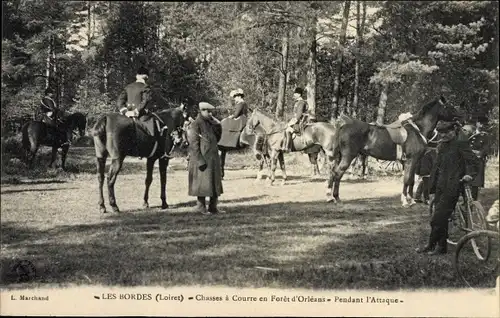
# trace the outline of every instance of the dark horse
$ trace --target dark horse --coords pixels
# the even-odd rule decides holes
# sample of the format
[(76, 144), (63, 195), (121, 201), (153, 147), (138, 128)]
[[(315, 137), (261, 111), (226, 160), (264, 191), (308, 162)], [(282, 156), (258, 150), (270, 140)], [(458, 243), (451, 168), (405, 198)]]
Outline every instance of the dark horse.
[[(280, 159), (280, 164), (283, 174), (283, 180), (282, 184), (284, 184), (287, 178), (286, 172), (282, 158), (282, 147), (285, 137), (285, 131), (286, 127), (282, 124), (274, 120), (272, 116), (256, 109), (252, 113), (246, 125), (246, 129), (252, 132), (265, 136), (267, 146), (269, 150), (271, 165), (271, 172), (270, 181), (273, 185), (275, 178), (275, 173), (277, 160)], [(300, 136), (296, 136), (293, 140), (293, 146), (292, 151), (302, 151), (308, 154), (311, 162), (317, 163), (318, 154), (322, 151), (330, 158), (333, 159), (333, 153), (331, 150), (333, 146), (335, 130), (335, 126), (325, 122), (314, 122), (306, 125)]]
[[(438, 120), (452, 120), (460, 115), (453, 107), (445, 105), (446, 101), (443, 96), (425, 105), (412, 117), (399, 123), (393, 123), (384, 127), (379, 126), (348, 117), (342, 122), (337, 125), (337, 133), (334, 148), (334, 162), (327, 188), (332, 191), (328, 201), (339, 202), (339, 184), (344, 173), (354, 158), (360, 154), (382, 160), (393, 161), (397, 160), (397, 145), (399, 143), (406, 158), (404, 164), (404, 184), (401, 198), (403, 206), (414, 204), (413, 196), (414, 174), (416, 164), (425, 151), (429, 137), (432, 135)], [(402, 135), (390, 137), (395, 133)], [(393, 138), (400, 139), (398, 143)], [(394, 129), (390, 134), (389, 129)], [(405, 134), (405, 138), (399, 138)]]
[[(106, 213), (103, 195), (103, 186), (106, 161), (107, 157), (111, 156), (111, 164), (108, 173), (107, 181), (108, 187), (109, 203), (114, 212), (120, 212), (116, 202), (114, 187), (117, 176), (121, 169), (125, 156), (147, 157), (147, 174), (145, 182), (144, 202), (143, 207), (148, 209), (149, 188), (153, 179), (153, 170), (155, 161), (163, 155), (159, 151), (155, 138), (148, 134), (140, 124), (136, 123), (136, 119), (127, 117), (118, 113), (109, 113), (100, 117), (93, 128), (94, 143), (97, 160), (97, 168), (99, 187), (99, 208), (102, 213)], [(169, 151), (182, 143), (182, 129), (187, 116), (183, 106), (168, 109), (153, 113), (161, 119), (168, 127), (166, 137), (167, 146)], [(158, 160), (160, 173), (162, 209), (168, 208), (166, 197), (166, 175), (169, 158), (163, 158)]]
[(62, 144), (66, 141), (71, 142), (73, 131), (78, 130), (80, 137), (84, 137), (87, 122), (86, 115), (78, 112), (74, 113), (62, 118), (57, 128), (42, 121), (31, 121), (25, 124), (22, 128), (22, 141), (23, 147), (26, 152), (26, 161), (29, 167), (32, 168), (35, 156), (40, 145), (52, 146), (52, 158), (49, 167), (51, 167), (56, 158), (58, 148), (62, 148), (61, 159), (61, 165), (62, 169), (65, 169), (65, 163), (70, 144)]

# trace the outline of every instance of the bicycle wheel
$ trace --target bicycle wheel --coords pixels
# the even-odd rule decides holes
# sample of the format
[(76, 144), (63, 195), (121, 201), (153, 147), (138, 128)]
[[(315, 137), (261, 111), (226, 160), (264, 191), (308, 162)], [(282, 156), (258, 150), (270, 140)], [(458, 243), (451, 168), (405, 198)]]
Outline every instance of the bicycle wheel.
[[(488, 229), (488, 224), (485, 218), (485, 212), (481, 204), (477, 201), (473, 201), (470, 206), (471, 210), (467, 215), (469, 227), (472, 231), (479, 231)], [(470, 239), (475, 254), (478, 259), (482, 261), (486, 261), (490, 255), (491, 249), (491, 238), (487, 236), (482, 236)]]
[(462, 210), (464, 208), (461, 202), (457, 202), (454, 212), (449, 220), (448, 230), (448, 234), (447, 243), (453, 245), (457, 245), (458, 241), (462, 238), (465, 233), (464, 229), (466, 228), (466, 221), (464, 217), (464, 214)]
[(499, 275), (499, 262), (500, 264), (499, 244), (494, 244), (495, 253), (496, 257), (489, 258), (489, 260), (481, 261), (476, 257), (475, 252), (468, 243), (474, 240), (480, 240), (484, 238), (492, 239), (498, 241), (500, 235), (498, 232), (486, 230), (479, 231), (473, 231), (462, 237), (458, 242), (453, 263), (455, 271), (468, 286), (472, 288), (478, 287), (485, 288), (495, 288), (497, 278)]

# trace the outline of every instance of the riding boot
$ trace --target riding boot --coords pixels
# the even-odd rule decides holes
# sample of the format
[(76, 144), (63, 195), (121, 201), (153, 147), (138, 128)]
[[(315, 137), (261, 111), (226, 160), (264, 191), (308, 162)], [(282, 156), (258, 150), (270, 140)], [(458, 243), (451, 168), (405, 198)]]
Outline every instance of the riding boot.
[(291, 132), (287, 131), (286, 130), (286, 134), (285, 143), (283, 149), (284, 152), (291, 152), (291, 148), (292, 136)]
[(210, 214), (206, 209), (206, 198), (204, 197), (198, 196), (197, 199), (196, 212), (198, 212), (202, 214)]
[(211, 214), (225, 213), (225, 211), (220, 210), (217, 208), (218, 198), (217, 196), (214, 196), (210, 197), (210, 198), (208, 210)]
[(437, 243), (438, 238), (437, 236), (438, 232), (437, 227), (433, 226), (432, 228), (431, 226), (431, 232), (429, 236), (429, 240), (426, 246), (424, 247), (417, 248), (416, 251), (418, 253), (430, 252), (431, 251), (434, 249)]
[(447, 228), (441, 228), (439, 231), (439, 238), (435, 247), (433, 251), (428, 252), (428, 255), (432, 255), (433, 256), (437, 255), (446, 254), (447, 252)]

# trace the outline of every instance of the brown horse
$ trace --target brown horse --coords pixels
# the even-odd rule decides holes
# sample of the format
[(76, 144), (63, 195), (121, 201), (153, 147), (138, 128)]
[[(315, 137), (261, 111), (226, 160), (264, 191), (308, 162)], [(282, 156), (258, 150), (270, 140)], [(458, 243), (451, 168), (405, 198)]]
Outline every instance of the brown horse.
[[(121, 169), (125, 156), (143, 157), (147, 157), (147, 174), (145, 182), (144, 202), (143, 207), (148, 209), (149, 188), (152, 182), (153, 178), (152, 174), (155, 161), (159, 159), (159, 170), (160, 174), (162, 209), (168, 208), (166, 193), (166, 174), (169, 158), (160, 158), (162, 155), (158, 149), (156, 139), (144, 130), (140, 124), (136, 123), (136, 120), (117, 113), (110, 113), (100, 117), (93, 128), (94, 143), (97, 160), (97, 167), (99, 187), (99, 208), (102, 213), (106, 213), (106, 208), (104, 204), (103, 192), (104, 174), (107, 156), (110, 156), (112, 161), (108, 173), (108, 186), (109, 202), (114, 212), (120, 212), (115, 200), (114, 186), (117, 176)], [(182, 129), (187, 116), (182, 105), (179, 107), (160, 111), (153, 113), (162, 120), (168, 128), (166, 134), (167, 150), (171, 151), (173, 147), (180, 145), (182, 142)]]
[(404, 184), (401, 199), (404, 207), (415, 203), (413, 197), (414, 173), (417, 161), (421, 158), (426, 148), (427, 143), (434, 130), (438, 120), (452, 120), (459, 116), (457, 109), (445, 105), (446, 101), (443, 96), (423, 106), (414, 116), (399, 123), (393, 123), (383, 127), (346, 117), (343, 121), (338, 123), (338, 129), (333, 150), (334, 154), (334, 162), (328, 186), (331, 196), (326, 200), (330, 201), (339, 202), (339, 185), (342, 177), (354, 158), (360, 154), (373, 157), (380, 160), (393, 161), (398, 160), (397, 151), (397, 145), (399, 144), (406, 158), (404, 162)]
[(33, 162), (40, 145), (52, 146), (52, 155), (49, 167), (53, 165), (57, 155), (57, 150), (61, 147), (61, 168), (65, 171), (65, 164), (72, 137), (75, 130), (78, 130), (80, 137), (84, 137), (87, 124), (86, 115), (76, 112), (62, 118), (57, 128), (43, 121), (31, 121), (27, 123), (21, 128), (22, 136), (22, 142), (23, 148), (26, 153), (26, 160), (27, 164), (30, 169), (33, 167)]
[[(267, 145), (270, 151), (271, 170), (270, 183), (273, 184), (275, 180), (275, 173), (277, 160), (279, 159), (283, 175), (282, 184), (286, 182), (287, 177), (286, 172), (282, 158), (283, 154), (282, 145), (285, 139), (285, 125), (274, 120), (273, 116), (255, 108), (248, 120), (245, 128), (251, 132), (256, 132), (261, 135), (265, 135)], [(324, 152), (325, 155), (333, 159), (333, 154), (332, 150), (335, 131), (335, 126), (325, 122), (314, 122), (306, 125), (301, 135), (294, 137), (292, 151), (302, 151), (308, 154), (312, 165), (317, 167), (317, 160), (319, 152)]]

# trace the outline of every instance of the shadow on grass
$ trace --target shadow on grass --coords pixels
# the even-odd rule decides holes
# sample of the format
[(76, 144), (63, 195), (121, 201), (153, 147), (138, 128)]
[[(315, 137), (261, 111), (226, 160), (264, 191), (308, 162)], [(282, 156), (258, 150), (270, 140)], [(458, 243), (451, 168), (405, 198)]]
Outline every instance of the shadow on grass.
[[(111, 214), (96, 224), (88, 224), (57, 226), (47, 230), (31, 228), (19, 223), (10, 222), (2, 225), (2, 249), (12, 257), (7, 258), (2, 255), (2, 285), (11, 288), (39, 286), (45, 284), (99, 284), (119, 286), (152, 285), (168, 286), (181, 285), (222, 285), (239, 287), (314, 288), (359, 288), (380, 289), (450, 287), (463, 286), (451, 268), (451, 255), (433, 258), (414, 253), (414, 248), (420, 243), (424, 243), (428, 233), (428, 215), (416, 212), (426, 207), (415, 206), (409, 209), (400, 209), (397, 195), (389, 197), (355, 200), (336, 205), (317, 201), (282, 204), (250, 205), (243, 204), (223, 208), (229, 213), (212, 216), (183, 211), (149, 212), (139, 211), (135, 213)], [(16, 284), (16, 274), (11, 271), (13, 264), (22, 259), (30, 260), (37, 268), (37, 278), (30, 283)], [(239, 202), (256, 199), (250, 196)]]
[(79, 189), (75, 187), (63, 187), (65, 188), (49, 189), (44, 188), (38, 189), (19, 189), (5, 190), (1, 192), (2, 195), (15, 193), (32, 192), (39, 192), (58, 191), (62, 190)]

